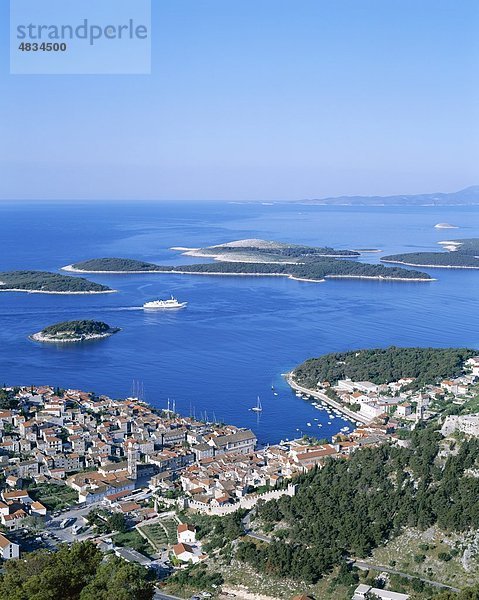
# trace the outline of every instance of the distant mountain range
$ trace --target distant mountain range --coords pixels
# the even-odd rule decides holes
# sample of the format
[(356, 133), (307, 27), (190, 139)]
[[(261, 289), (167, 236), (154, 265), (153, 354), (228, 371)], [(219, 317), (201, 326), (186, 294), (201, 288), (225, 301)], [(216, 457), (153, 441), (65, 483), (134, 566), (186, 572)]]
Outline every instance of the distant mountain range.
[(471, 186), (456, 192), (446, 193), (437, 193), (410, 195), (376, 196), (348, 196), (332, 197), (317, 199), (305, 199), (298, 202), (305, 204), (328, 205), (378, 206), (448, 206), (471, 205), (479, 205), (479, 186)]

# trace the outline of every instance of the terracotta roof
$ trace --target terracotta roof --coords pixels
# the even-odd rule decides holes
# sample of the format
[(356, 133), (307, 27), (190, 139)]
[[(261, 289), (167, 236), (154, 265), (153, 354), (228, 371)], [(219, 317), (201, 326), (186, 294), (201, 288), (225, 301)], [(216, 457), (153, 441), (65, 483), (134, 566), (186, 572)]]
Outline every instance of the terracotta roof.
[(184, 552), (188, 552), (193, 554), (193, 549), (190, 545), (182, 543), (180, 543), (173, 546), (173, 551), (176, 556), (183, 553)]
[(5, 491), (3, 492), (3, 496), (4, 500), (6, 500), (18, 498), (25, 498), (29, 497), (29, 495), (27, 491), (23, 490), (15, 490), (11, 491)]
[(194, 526), (186, 523), (180, 523), (177, 528), (177, 532), (180, 533), (187, 531), (195, 532), (196, 530)]
[(134, 502), (125, 502), (120, 504), (120, 508), (123, 513), (131, 512), (140, 509), (141, 507), (140, 505)]
[(4, 548), (8, 547), (11, 543), (4, 535), (0, 534), (0, 548)]

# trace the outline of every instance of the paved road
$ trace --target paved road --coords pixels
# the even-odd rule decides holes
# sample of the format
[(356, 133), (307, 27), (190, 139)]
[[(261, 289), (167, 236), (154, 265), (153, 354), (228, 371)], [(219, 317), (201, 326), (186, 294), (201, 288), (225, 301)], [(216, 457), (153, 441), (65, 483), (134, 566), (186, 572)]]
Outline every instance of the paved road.
[(262, 534), (257, 533), (252, 530), (250, 525), (252, 510), (245, 515), (245, 516), (242, 520), (242, 524), (244, 533), (248, 536), (253, 538), (267, 543), (271, 543), (272, 538)]
[(184, 600), (184, 599), (174, 596), (166, 594), (156, 588), (155, 589), (155, 594), (153, 598), (153, 600)]
[(353, 564), (356, 567), (362, 569), (369, 569), (399, 575), (411, 580), (414, 579), (419, 579), (425, 583), (435, 587), (446, 589), (456, 592), (460, 592), (459, 589), (451, 586), (434, 581), (411, 575), (394, 569), (390, 567), (374, 565), (372, 564), (360, 561), (354, 561)]

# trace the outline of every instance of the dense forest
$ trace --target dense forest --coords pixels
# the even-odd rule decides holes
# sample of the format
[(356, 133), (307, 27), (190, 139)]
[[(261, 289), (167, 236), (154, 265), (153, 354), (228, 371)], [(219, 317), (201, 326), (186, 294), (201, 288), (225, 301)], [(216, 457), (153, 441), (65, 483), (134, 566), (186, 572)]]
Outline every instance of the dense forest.
[(120, 330), (119, 329), (110, 327), (109, 325), (100, 321), (86, 320), (76, 320), (57, 323), (46, 327), (40, 333), (45, 336), (54, 336), (59, 337), (70, 336), (79, 337), (77, 336), (100, 335), (114, 333)]
[(384, 349), (370, 349), (340, 353), (330, 353), (317, 358), (308, 359), (294, 370), (294, 377), (298, 383), (307, 387), (314, 388), (319, 381), (328, 381), (334, 383), (341, 379), (351, 379), (355, 381), (370, 381), (377, 384), (388, 383), (404, 378), (415, 378), (414, 387), (419, 387), (426, 384), (433, 384), (447, 377), (453, 377), (461, 374), (466, 360), (475, 355), (477, 351), (461, 348), (422, 348), (412, 347), (406, 348), (391, 347)]
[(104, 271), (153, 271), (159, 269), (158, 265), (137, 260), (125, 258), (102, 258), (92, 259), (76, 263), (71, 266), (75, 269), (87, 272)]
[(425, 529), (435, 524), (444, 531), (460, 532), (476, 526), (479, 519), (479, 478), (467, 476), (465, 470), (478, 467), (479, 439), (464, 440), (442, 463), (437, 459), (442, 436), (433, 426), (413, 431), (410, 448), (402, 448), (387, 444), (356, 451), (349, 460), (330, 459), (322, 469), (316, 469), (301, 477), (295, 497), (286, 496), (258, 506), (257, 519), (269, 526), (280, 526), (272, 543), (259, 545), (245, 540), (238, 545), (237, 557), (251, 565), (257, 571), (314, 583), (324, 574), (350, 557), (359, 558), (365, 557), (375, 548), (400, 533), (403, 528), (409, 526)]
[(152, 600), (154, 590), (153, 585), (148, 579), (148, 572), (142, 567), (113, 556), (105, 558), (92, 542), (82, 542), (71, 545), (61, 544), (56, 552), (41, 551), (25, 554), (21, 560), (8, 560), (3, 568), (0, 578), (0, 600), (49, 600), (53, 599), (76, 600)]
[(36, 271), (13, 271), (9, 272), (0, 272), (0, 291), (17, 290), (32, 291), (55, 292), (105, 292), (112, 291), (107, 286), (90, 281), (84, 278), (69, 276), (50, 272)]
[(74, 267), (83, 270), (92, 272), (97, 271), (152, 271), (178, 273), (198, 273), (252, 275), (272, 275), (276, 274), (320, 281), (325, 278), (346, 276), (351, 277), (371, 277), (385, 279), (431, 279), (428, 274), (413, 270), (362, 263), (351, 260), (336, 260), (324, 258), (317, 258), (301, 264), (284, 264), (241, 262), (218, 262), (182, 265), (152, 265), (148, 263), (138, 263), (130, 259), (111, 259), (97, 259), (75, 264)]
[(215, 274), (228, 273), (266, 275), (277, 274), (286, 275), (303, 279), (320, 280), (329, 277), (347, 276), (352, 277), (364, 277), (416, 279), (430, 279), (429, 275), (416, 271), (355, 262), (350, 260), (317, 259), (317, 260), (302, 264), (286, 264), (223, 262), (200, 264), (161, 267), (162, 270), (167, 270), (171, 272), (211, 273)]
[(458, 244), (455, 251), (443, 252), (422, 252), (408, 253), (386, 256), (381, 259), (384, 262), (395, 262), (419, 266), (434, 265), (440, 267), (470, 267), (479, 268), (479, 261), (477, 257), (479, 254), (479, 238), (451, 240), (454, 244)]
[(427, 280), (431, 279), (430, 275), (422, 272), (394, 267), (385, 267), (382, 265), (357, 262), (350, 260), (320, 260), (299, 265), (294, 265), (290, 274), (295, 277), (302, 278), (314, 278), (322, 277), (327, 278), (342, 277), (346, 276), (351, 277), (370, 277), (386, 279), (422, 279)]

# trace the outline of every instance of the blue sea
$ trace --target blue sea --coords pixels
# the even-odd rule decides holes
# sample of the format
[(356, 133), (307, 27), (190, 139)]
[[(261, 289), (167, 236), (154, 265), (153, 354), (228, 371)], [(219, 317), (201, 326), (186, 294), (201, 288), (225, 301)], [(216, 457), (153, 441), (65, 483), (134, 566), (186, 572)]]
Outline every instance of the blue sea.
[[(438, 280), (430, 283), (331, 280), (324, 283), (299, 282), (282, 278), (191, 276), (187, 275), (93, 275), (87, 277), (115, 288), (119, 293), (93, 296), (65, 296), (15, 293), (0, 293), (0, 380), (8, 385), (52, 384), (120, 397), (131, 394), (133, 381), (139, 382), (147, 401), (158, 407), (167, 407), (168, 397), (180, 413), (251, 427), (265, 444), (306, 434), (327, 438), (349, 423), (339, 418), (332, 419), (292, 393), (280, 375), (309, 357), (328, 352), (389, 345), (464, 346), (479, 348), (479, 271), (426, 269)], [(404, 208), (330, 207), (293, 204), (91, 202), (85, 203), (0, 203), (0, 270), (26, 269), (53, 270), (83, 259), (111, 256), (128, 257), (166, 264), (199, 262), (169, 250), (173, 246), (203, 246), (252, 237), (341, 248), (377, 248), (386, 253), (439, 249), (437, 241), (479, 236), (479, 207), (424, 207)], [(100, 319), (123, 330), (106, 340), (78, 345), (56, 346), (32, 342), (27, 337), (47, 325), (66, 319)], [(145, 301), (172, 294), (189, 303), (185, 311), (147, 313), (140, 309)], [(461, 227), (453, 230), (434, 229), (438, 222), (450, 222)], [(264, 409), (260, 415), (250, 411), (259, 394)], [(360, 259), (376, 263), (382, 254), (368, 254)]]

